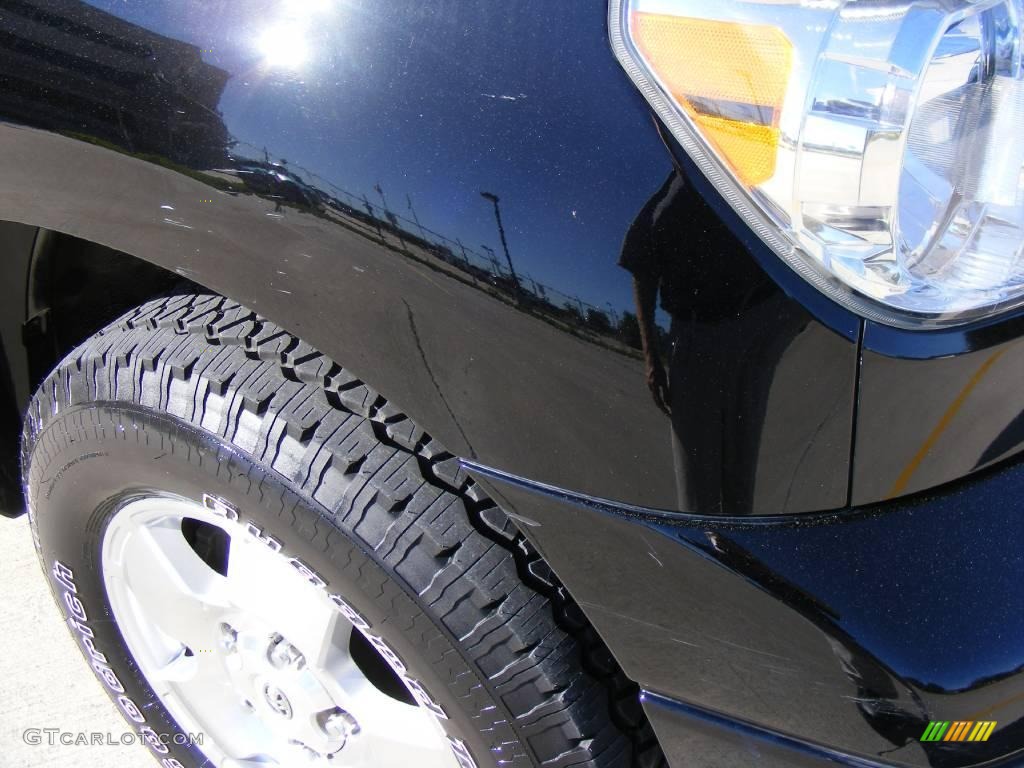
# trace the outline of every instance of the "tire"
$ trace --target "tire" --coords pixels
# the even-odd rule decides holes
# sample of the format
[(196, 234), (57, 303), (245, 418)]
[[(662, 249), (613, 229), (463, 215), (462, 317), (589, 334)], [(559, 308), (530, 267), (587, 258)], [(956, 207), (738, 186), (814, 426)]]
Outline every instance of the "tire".
[[(662, 766), (663, 759), (631, 685), (563, 587), (500, 509), (490, 502), (452, 456), (376, 392), (303, 342), (236, 303), (218, 296), (190, 294), (156, 299), (129, 313), (76, 348), (41, 385), (29, 407), (23, 442), (23, 476), (37, 549), (56, 598), (86, 659), (126, 718), (167, 768), (208, 765), (209, 745), (194, 745), (148, 677), (117, 607), (113, 557), (105, 547), (132, 505), (148, 499), (167, 505), (186, 504), (223, 518), (231, 553), (256, 539), (334, 602), (406, 687), (399, 694), (435, 714), (457, 766)], [(190, 545), (212, 569), (215, 546), (196, 541), (203, 514), (183, 514), (180, 532), (193, 531)], [(170, 621), (172, 611), (153, 599), (143, 609)]]

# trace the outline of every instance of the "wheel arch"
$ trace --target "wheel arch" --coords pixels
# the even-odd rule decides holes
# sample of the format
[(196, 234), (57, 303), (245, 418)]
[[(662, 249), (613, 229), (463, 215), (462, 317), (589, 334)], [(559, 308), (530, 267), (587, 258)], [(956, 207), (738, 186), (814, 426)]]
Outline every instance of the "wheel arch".
[(13, 517), (23, 513), (18, 460), (23, 414), (34, 390), (56, 364), (88, 336), (112, 322), (124, 312), (176, 287), (193, 291), (195, 284), (153, 262), (114, 248), (51, 229), (7, 221), (0, 221), (0, 247), (5, 255), (0, 270), (0, 366), (0, 504), (1, 514)]
[[(351, 368), (393, 402), (392, 391), (399, 390), (398, 401), (422, 426), (451, 447), (462, 443), (461, 455), (468, 453), (457, 429), (445, 428), (447, 409), (440, 405), (429, 374), (412, 387), (395, 386), (404, 366), (388, 360), (388, 354), (401, 354), (388, 339), (388, 324), (367, 324), (355, 337), (337, 332), (345, 327), (326, 321), (317, 304), (317, 281), (290, 284), (291, 291), (277, 290), (273, 283), (273, 262), (258, 270), (243, 252), (232, 250), (213, 259), (215, 270), (194, 270), (182, 265), (191, 262), (188, 254), (164, 249), (161, 243), (132, 241), (123, 222), (112, 216), (106, 220), (105, 237), (92, 239), (100, 223), (90, 219), (86, 228), (68, 227), (67, 232), (45, 226), (52, 222), (45, 218), (32, 223), (0, 222), (4, 226), (32, 235), (29, 248), (5, 267), (0, 300), (17, 309), (7, 321), (2, 340), (9, 361), (11, 396), (19, 414), (36, 386), (55, 364), (81, 341), (128, 310), (178, 286), (187, 292), (203, 288), (247, 305), (304, 340), (311, 336), (350, 366), (349, 357), (337, 355), (339, 341), (361, 361)], [(389, 308), (405, 331), (412, 330), (413, 348), (418, 341), (409, 308), (401, 305)]]

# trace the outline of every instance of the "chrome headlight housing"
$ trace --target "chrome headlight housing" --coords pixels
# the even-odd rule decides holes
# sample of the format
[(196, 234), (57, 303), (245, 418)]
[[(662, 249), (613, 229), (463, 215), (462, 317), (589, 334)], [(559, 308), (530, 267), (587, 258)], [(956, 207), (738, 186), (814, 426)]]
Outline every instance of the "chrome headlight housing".
[(962, 323), (1024, 304), (1024, 76), (1021, 53), (1021, 0), (732, 0), (611, 0), (610, 25), (613, 46), (620, 61), (689, 155), (755, 232), (799, 274), (837, 301), (866, 317), (901, 327), (923, 328)]

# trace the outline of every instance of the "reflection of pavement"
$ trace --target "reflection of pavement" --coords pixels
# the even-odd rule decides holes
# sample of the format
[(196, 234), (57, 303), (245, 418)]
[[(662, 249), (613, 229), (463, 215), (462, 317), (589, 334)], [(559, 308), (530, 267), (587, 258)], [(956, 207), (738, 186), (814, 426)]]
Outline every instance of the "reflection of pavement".
[[(1002, 432), (1024, 409), (1024, 392), (1019, 385), (1024, 378), (1024, 345), (1011, 341), (996, 347), (960, 356), (920, 361), (894, 360), (866, 351), (860, 401), (855, 497), (882, 498), (920, 490), (970, 472), (983, 458), (986, 463), (1003, 456), (989, 451)], [(1001, 450), (1019, 449), (1019, 427)], [(908, 366), (918, 366), (929, 374), (908, 376)], [(870, 438), (877, 440), (884, 435), (885, 451), (866, 441)], [(915, 382), (912, 388), (906, 386), (907, 381)]]
[[(0, 159), (31, 156), (32, 164), (5, 162), (11, 169), (0, 178), (0, 217), (52, 228), (146, 257), (215, 289), (225, 290), (352, 368), (400, 406), (409, 403), (420, 421), (454, 451), (516, 473), (614, 499), (646, 500), (660, 506), (674, 506), (675, 491), (667, 420), (656, 410), (646, 389), (641, 362), (578, 339), (462, 283), (324, 219), (289, 209), (283, 218), (267, 217), (274, 204), (249, 195), (227, 195), (175, 172), (97, 147), (40, 131), (0, 125)], [(306, 327), (313, 306), (317, 327)]]
[(27, 768), (72, 765), (82, 768), (150, 768), (156, 765), (146, 748), (138, 745), (95, 746), (75, 745), (27, 745), (22, 734), (28, 728), (56, 728), (66, 732), (100, 732), (105, 740), (116, 741), (130, 730), (92, 674), (60, 616), (37, 560), (26, 517), (14, 521), (0, 518), (0, 624), (8, 631), (4, 651), (0, 656), (0, 699), (6, 707), (0, 721), (0, 768)]
[[(926, 628), (893, 626), (891, 616), (907, 617), (898, 589), (874, 603), (876, 635), (861, 631), (864, 605), (837, 616), (824, 604), (814, 613), (814, 597), (847, 593), (863, 579), (871, 594), (895, 584), (891, 557), (874, 558), (874, 546), (835, 552), (831, 558), (789, 565), (795, 572), (818, 576), (803, 596), (757, 575), (759, 569), (734, 557), (730, 572), (723, 561), (690, 551), (681, 554), (678, 536), (577, 508), (552, 502), (534, 513), (546, 532), (544, 553), (555, 571), (572, 575), (573, 593), (631, 676), (644, 687), (787, 734), (836, 745), (891, 761), (922, 764), (924, 749), (918, 740), (928, 720), (994, 720), (1008, 726), (1024, 716), (1024, 694), (1013, 676), (970, 692), (947, 695), (926, 692), (917, 697), (889, 670), (879, 666), (859, 641), (873, 641), (872, 649), (898, 665), (908, 660), (892, 648), (914, 636), (922, 638), (910, 655), (925, 660), (931, 634)], [(745, 536), (767, 550), (808, 551), (822, 542), (812, 535), (793, 545), (798, 532), (767, 528)], [(881, 541), (879, 527), (864, 517), (843, 531), (848, 538)], [(684, 537), (709, 551), (698, 528)], [(789, 591), (791, 610), (781, 608), (777, 594)], [(593, 542), (614, 543), (614, 558), (606, 548), (589, 545)], [(709, 745), (688, 743), (687, 755)], [(712, 751), (708, 764), (725, 766)], [(637, 593), (622, 589), (622, 583), (637, 584)], [(878, 574), (863, 576), (876, 561)], [(977, 658), (985, 658), (986, 649), (978, 646)], [(718, 541), (733, 540), (726, 531)]]
[[(791, 735), (820, 740), (825, 733), (828, 743), (872, 745), (879, 751), (893, 748), (858, 714), (851, 715), (858, 690), (822, 629), (794, 610), (781, 612), (777, 600), (754, 582), (724, 568), (717, 560), (678, 551), (680, 544), (621, 520), (558, 508), (540, 518), (549, 538), (545, 550), (556, 573), (570, 561), (578, 589), (573, 592), (611, 647), (621, 649), (624, 670), (646, 688), (663, 693)], [(574, 534), (586, 523), (595, 540), (616, 542), (615, 558), (610, 562), (606, 552), (574, 545)], [(644, 585), (643, 594), (664, 599), (640, 601), (620, 588), (625, 579)], [(721, 766), (714, 741), (694, 743), (694, 748), (707, 749), (708, 765)], [(920, 746), (911, 743), (895, 754), (906, 758), (920, 752)]]

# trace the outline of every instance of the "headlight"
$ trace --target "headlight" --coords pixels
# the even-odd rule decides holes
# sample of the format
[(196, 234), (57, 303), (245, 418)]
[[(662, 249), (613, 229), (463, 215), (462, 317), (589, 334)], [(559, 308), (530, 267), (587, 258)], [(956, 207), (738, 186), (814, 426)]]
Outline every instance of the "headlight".
[(870, 318), (907, 328), (956, 324), (1024, 303), (1024, 76), (1022, 72), (1021, 1), (930, 0), (611, 0), (610, 33), (619, 59), (691, 157), (760, 237), (801, 275), (841, 303)]

